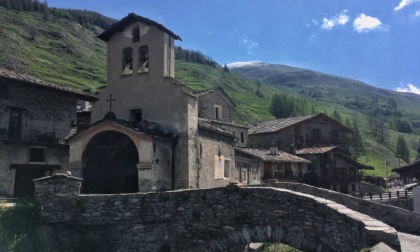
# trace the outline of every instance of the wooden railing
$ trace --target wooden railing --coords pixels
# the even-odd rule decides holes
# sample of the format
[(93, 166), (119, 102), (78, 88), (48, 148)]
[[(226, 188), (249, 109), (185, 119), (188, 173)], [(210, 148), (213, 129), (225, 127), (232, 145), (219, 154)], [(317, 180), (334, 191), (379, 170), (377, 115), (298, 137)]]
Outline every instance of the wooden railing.
[(412, 197), (412, 191), (402, 190), (398, 191), (396, 191), (390, 192), (392, 191), (387, 192), (371, 193), (364, 193), (366, 194), (360, 193), (356, 193), (352, 195), (354, 196), (362, 199), (373, 200), (380, 200), (399, 199), (406, 199), (410, 197)]

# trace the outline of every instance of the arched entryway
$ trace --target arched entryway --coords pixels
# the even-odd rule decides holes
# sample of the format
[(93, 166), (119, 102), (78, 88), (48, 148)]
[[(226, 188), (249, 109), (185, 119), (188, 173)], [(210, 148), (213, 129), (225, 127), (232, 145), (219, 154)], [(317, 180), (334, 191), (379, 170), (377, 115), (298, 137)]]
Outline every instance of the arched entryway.
[(95, 193), (106, 194), (129, 193), (138, 192), (138, 175), (136, 166), (139, 161), (138, 151), (134, 143), (128, 136), (116, 131), (106, 131), (98, 134), (91, 139), (85, 150), (83, 158), (85, 163), (83, 174), (82, 193)]

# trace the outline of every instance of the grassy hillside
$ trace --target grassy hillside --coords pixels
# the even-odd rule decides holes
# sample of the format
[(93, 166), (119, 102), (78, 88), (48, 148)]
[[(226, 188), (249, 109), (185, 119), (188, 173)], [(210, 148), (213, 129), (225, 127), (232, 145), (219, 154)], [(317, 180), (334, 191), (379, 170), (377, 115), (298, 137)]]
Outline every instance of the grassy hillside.
[[(356, 118), (363, 135), (367, 153), (358, 157), (359, 161), (378, 167), (372, 173), (383, 175), (384, 157), (391, 161), (391, 166), (398, 166), (398, 159), (394, 157), (393, 150), (399, 133), (387, 128), (388, 138), (383, 144), (370, 134), (366, 109), (359, 109), (354, 107), (354, 102), (357, 96), (360, 104), (370, 104), (373, 95), (379, 97), (376, 106), (385, 106), (389, 97), (396, 99), (399, 109), (404, 110), (404, 116), (414, 122), (420, 121), (420, 111), (417, 112), (418, 96), (407, 94), (396, 94), (389, 91), (376, 89), (358, 81), (327, 75), (311, 71), (282, 66), (284, 72), (275, 72), (279, 69), (268, 69), (263, 72), (255, 70), (251, 79), (227, 72), (220, 67), (214, 67), (183, 61), (176, 61), (176, 77), (195, 91), (199, 91), (221, 86), (237, 105), (235, 122), (240, 123), (275, 119), (269, 113), (268, 108), (272, 94), (281, 90), (306, 96), (309, 104), (317, 112), (325, 112), (331, 116), (335, 108), (341, 115), (343, 124), (347, 118), (351, 121)], [(92, 26), (88, 29), (76, 23), (50, 16), (46, 21), (42, 14), (31, 12), (19, 12), (11, 11), (0, 8), (0, 65), (21, 72), (27, 73), (50, 82), (82, 89), (89, 88), (93, 90), (106, 84), (106, 44), (95, 37), (102, 31), (99, 27)], [(411, 150), (411, 156), (414, 157), (418, 136), (414, 134), (404, 134)], [(315, 91), (321, 92), (321, 96), (317, 96)]]
[(33, 12), (16, 12), (0, 8), (0, 65), (12, 69), (30, 74), (50, 82), (61, 84), (78, 88), (95, 88), (105, 84), (106, 62), (106, 44), (95, 37), (100, 32), (99, 28), (95, 30), (87, 30), (80, 25), (66, 20), (52, 17), (45, 21), (42, 14)]

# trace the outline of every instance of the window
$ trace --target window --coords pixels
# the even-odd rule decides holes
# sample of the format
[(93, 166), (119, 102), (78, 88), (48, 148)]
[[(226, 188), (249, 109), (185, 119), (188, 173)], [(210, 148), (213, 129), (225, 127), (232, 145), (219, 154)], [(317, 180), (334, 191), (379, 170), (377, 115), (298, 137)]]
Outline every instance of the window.
[(312, 141), (321, 141), (322, 139), (321, 130), (319, 129), (312, 129), (311, 133), (311, 137)]
[(135, 27), (134, 29), (133, 27), (132, 34), (133, 43), (141, 41), (140, 40), (140, 29), (139, 27)]
[(244, 132), (241, 132), (240, 137), (240, 142), (243, 143), (244, 143)]
[(339, 142), (339, 132), (336, 130), (331, 130), (330, 133), (330, 142)]
[(217, 120), (222, 119), (222, 107), (219, 105), (214, 105), (214, 118)]
[(4, 82), (0, 82), (0, 99), (8, 99), (9, 88), (8, 84)]
[(9, 120), (8, 135), (9, 139), (14, 140), (20, 140), (21, 136), (22, 116), (22, 111), (18, 109), (11, 109), (9, 113)]
[(226, 159), (224, 161), (224, 178), (229, 178), (230, 176), (230, 160)]
[(353, 192), (356, 191), (356, 187), (355, 184), (351, 184), (352, 190)]
[(131, 111), (130, 109), (132, 120), (132, 121), (137, 122), (143, 121), (142, 120), (142, 109), (132, 109)]
[(243, 168), (245, 169), (242, 169), (241, 178), (241, 183), (247, 183), (248, 179), (248, 173), (247, 169)]
[(45, 149), (43, 148), (30, 148), (29, 151), (29, 161), (32, 162), (45, 162)]
[(214, 169), (215, 179), (222, 179), (224, 176), (224, 156), (216, 155), (214, 155)]
[(146, 45), (139, 47), (139, 64), (138, 73), (144, 73), (149, 72), (149, 50), (148, 46), (144, 46)]
[(133, 66), (133, 52), (132, 48), (125, 48), (123, 52), (123, 68), (122, 75), (128, 75), (132, 74)]
[(253, 168), (253, 180), (256, 181), (257, 181), (257, 177), (258, 173), (256, 168)]

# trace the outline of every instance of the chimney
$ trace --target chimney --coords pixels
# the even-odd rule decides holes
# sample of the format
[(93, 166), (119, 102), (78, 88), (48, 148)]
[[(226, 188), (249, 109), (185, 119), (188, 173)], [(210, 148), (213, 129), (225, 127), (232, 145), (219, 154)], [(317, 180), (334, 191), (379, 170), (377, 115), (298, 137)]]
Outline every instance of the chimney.
[(278, 147), (270, 147), (270, 155), (278, 155)]

